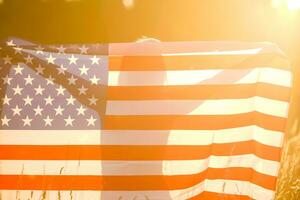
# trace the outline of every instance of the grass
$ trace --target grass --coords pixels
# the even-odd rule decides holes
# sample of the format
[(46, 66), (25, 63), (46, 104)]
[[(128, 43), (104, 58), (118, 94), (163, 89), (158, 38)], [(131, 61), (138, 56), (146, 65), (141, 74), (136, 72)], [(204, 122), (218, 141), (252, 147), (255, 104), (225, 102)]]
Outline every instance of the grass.
[(297, 135), (297, 136), (286, 138), (282, 154), (281, 167), (278, 179), (277, 186), (276, 200), (296, 200), (300, 199), (300, 135)]

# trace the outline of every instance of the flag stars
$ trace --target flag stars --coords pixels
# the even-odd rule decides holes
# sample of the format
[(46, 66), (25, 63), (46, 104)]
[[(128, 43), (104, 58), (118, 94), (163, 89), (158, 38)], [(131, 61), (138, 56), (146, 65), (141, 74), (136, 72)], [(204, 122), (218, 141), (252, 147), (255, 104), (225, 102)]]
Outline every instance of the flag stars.
[(83, 115), (84, 117), (86, 109), (81, 105), (79, 108), (76, 108), (77, 112), (77, 115)]
[(32, 63), (33, 57), (28, 54), (27, 57), (24, 58), (27, 65), (28, 63), (32, 64), (33, 62)]
[(72, 56), (68, 58), (70, 66), (71, 64), (75, 64), (76, 66), (78, 58), (74, 57), (73, 53)]
[(70, 78), (68, 78), (69, 85), (75, 85), (77, 80), (77, 78), (74, 78), (73, 74)]
[(61, 46), (57, 48), (59, 54), (64, 54), (66, 49), (67, 48), (64, 48), (61, 44)]
[(55, 80), (51, 75), (45, 80), (47, 81), (47, 85), (51, 84), (52, 85), (53, 85)]
[(33, 120), (29, 118), (28, 115), (27, 115), (25, 119), (22, 119), (23, 123), (24, 123), (23, 126), (31, 126), (31, 121)]
[(50, 118), (48, 114), (47, 117), (44, 119), (43, 119), (45, 122), (45, 126), (52, 126), (52, 121), (54, 120)]
[(98, 83), (99, 80), (100, 82), (100, 78), (98, 78), (94, 75), (90, 80), (92, 84), (93, 84), (97, 85)]
[(42, 116), (42, 112), (43, 110), (44, 109), (40, 108), (39, 104), (35, 109), (34, 107), (35, 115), (36, 116), (38, 115)]
[(59, 88), (56, 88), (57, 92), (57, 96), (62, 95), (64, 95), (64, 91), (67, 90), (60, 85)]
[(10, 56), (6, 55), (7, 56), (3, 58), (4, 64), (11, 64), (12, 58)]
[(23, 48), (16, 46), (18, 47), (14, 47), (15, 53), (16, 54), (21, 54), (23, 49)]
[(58, 107), (54, 109), (56, 113), (55, 112), (55, 116), (60, 115), (62, 116), (63, 114), (64, 108), (61, 108), (60, 104)]
[(84, 64), (80, 69), (79, 67), (80, 73), (80, 75), (84, 75), (83, 74), (87, 75), (87, 73), (89, 69), (90, 68), (87, 68)]
[(20, 67), (19, 63), (17, 66), (17, 67), (14, 68), (15, 72), (15, 75), (19, 74), (22, 75), (22, 70), (25, 68)]
[(45, 67), (44, 69), (41, 65), (37, 65), (39, 66), (36, 68), (36, 73), (39, 74), (43, 75), (44, 73)]
[(85, 119), (88, 121), (88, 126), (95, 126), (95, 121), (98, 119), (94, 118), (93, 118), (92, 114), (91, 117), (89, 119)]
[(45, 101), (45, 105), (49, 105), (47, 104), (52, 105), (53, 104), (53, 100), (54, 100), (50, 95), (46, 98), (44, 98)]
[(87, 54), (88, 47), (87, 49), (87, 46), (86, 48), (84, 44), (83, 46), (79, 48), (80, 52), (80, 54)]
[(25, 107), (26, 105), (30, 105), (31, 107), (33, 99), (34, 98), (30, 98), (28, 94), (26, 97), (27, 98), (23, 98)]
[(2, 97), (3, 105), (10, 105), (10, 103), (9, 103), (11, 100), (12, 99), (7, 97), (9, 96), (5, 95), (3, 99)]
[(6, 44), (8, 46), (16, 46), (16, 45), (13, 40), (9, 40), (11, 41), (7, 41)]
[(24, 78), (25, 81), (25, 85), (29, 85), (28, 84), (32, 85), (32, 81), (35, 79), (30, 77), (32, 76), (28, 75), (27, 78)]
[(9, 85), (12, 83), (10, 81), (13, 79), (11, 78), (7, 75), (3, 78), (1, 79), (3, 79), (3, 83)]
[(50, 54), (49, 57), (46, 58), (48, 64), (55, 64), (55, 62), (53, 62), (57, 59), (51, 55), (53, 54)]
[(89, 90), (82, 85), (81, 88), (78, 88), (79, 92), (79, 95), (83, 95), (81, 94), (86, 95), (86, 91)]
[(73, 120), (69, 114), (68, 118), (64, 119), (65, 121), (65, 126), (73, 126), (73, 124), (74, 118)]
[(7, 125), (5, 126), (9, 126), (9, 121), (12, 119), (7, 118), (5, 114), (3, 118), (1, 118), (2, 126)]
[(64, 65), (61, 65), (58, 69), (57, 67), (58, 73), (59, 74), (63, 74), (64, 75), (67, 68), (64, 67)]
[(43, 90), (44, 92), (45, 88), (42, 88), (39, 84), (38, 88), (34, 88), (35, 92), (36, 91), (35, 95), (43, 95)]
[(23, 110), (17, 106), (19, 105), (16, 105), (16, 107), (11, 109), (13, 112), (13, 116), (17, 115), (20, 116), (20, 112)]
[(16, 94), (21, 95), (23, 95), (21, 93), (23, 89), (24, 88), (20, 88), (18, 84), (15, 88), (11, 88), (14, 90), (14, 95), (18, 95)]
[(101, 59), (95, 56), (91, 57), (93, 58), (90, 58), (92, 62), (92, 66), (94, 64), (99, 64), (99, 60)]
[(76, 99), (71, 95), (70, 97), (66, 99), (67, 101), (67, 105), (71, 105), (69, 104), (74, 105), (74, 103)]
[(93, 97), (88, 99), (89, 101), (89, 105), (96, 105), (96, 102), (99, 100), (93, 96), (91, 96)]
[(36, 54), (44, 54), (43, 49), (44, 51), (44, 48), (40, 46), (39, 46), (35, 48), (36, 52)]

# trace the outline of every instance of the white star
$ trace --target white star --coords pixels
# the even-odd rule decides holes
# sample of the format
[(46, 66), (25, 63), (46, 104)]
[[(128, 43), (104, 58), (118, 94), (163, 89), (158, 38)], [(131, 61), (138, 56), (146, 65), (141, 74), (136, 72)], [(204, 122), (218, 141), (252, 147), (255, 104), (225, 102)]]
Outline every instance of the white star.
[(35, 116), (39, 115), (43, 115), (42, 114), (43, 109), (39, 107), (41, 106), (38, 105), (34, 110), (35, 112)]
[(71, 118), (70, 115), (69, 115), (67, 119), (63, 119), (65, 120), (65, 126), (69, 126), (67, 125), (73, 126), (73, 121), (75, 120)]
[(89, 98), (89, 105), (96, 105), (96, 102), (99, 100), (97, 99), (96, 99), (93, 95), (92, 98)]
[(20, 116), (20, 112), (23, 110), (19, 108), (17, 104), (16, 107), (11, 109), (13, 112), (13, 116), (18, 115)]
[(84, 115), (84, 112), (87, 110), (84, 108), (83, 107), (81, 104), (80, 108), (76, 108), (77, 112), (78, 111), (77, 115), (82, 115), (80, 114)]
[(92, 116), (88, 119), (86, 119), (88, 122), (88, 126), (93, 125), (91, 126), (95, 126), (95, 123), (96, 119), (92, 117), (94, 116), (90, 115)]
[(53, 83), (55, 79), (50, 75), (46, 80), (47, 82), (47, 86), (49, 84), (53, 85), (55, 83)]
[(61, 108), (60, 104), (58, 107), (54, 109), (56, 112), (55, 116), (58, 115), (63, 115), (63, 113), (62, 113), (64, 110), (64, 108)]
[(65, 52), (66, 47), (65, 49), (61, 44), (61, 46), (57, 48), (58, 52), (58, 53), (62, 54), (66, 53)]
[(21, 93), (23, 89), (24, 88), (20, 88), (18, 84), (17, 87), (13, 88), (14, 92), (14, 95), (18, 95), (16, 94), (21, 95)]
[(22, 75), (22, 70), (25, 68), (20, 67), (19, 63), (17, 66), (17, 67), (14, 68), (15, 72), (15, 75), (18, 74)]
[(45, 106), (46, 105), (50, 104), (51, 106), (54, 99), (49, 95), (47, 98), (44, 98), (45, 102)]
[(16, 45), (13, 40), (9, 40), (11, 41), (7, 41), (6, 44), (8, 46), (16, 46)]
[(32, 64), (33, 57), (31, 57), (28, 53), (27, 57), (24, 58), (26, 62), (27, 65), (29, 63)]
[(99, 64), (99, 60), (101, 59), (95, 56), (92, 57), (94, 58), (90, 58), (92, 62), (92, 64)]
[(87, 76), (87, 71), (90, 69), (85, 67), (87, 66), (83, 65), (80, 69), (79, 67), (80, 73), (80, 75), (86, 74)]
[(86, 95), (86, 91), (89, 90), (82, 85), (81, 88), (78, 88), (79, 92), (79, 95), (83, 95), (82, 94)]
[(89, 80), (93, 83), (91, 84), (96, 84), (97, 86), (99, 79), (100, 81), (100, 78), (96, 78), (95, 74), (93, 77), (94, 78), (92, 78)]
[(36, 70), (37, 72), (35, 73), (39, 74), (43, 74), (45, 72), (42, 72), (46, 69), (40, 66), (42, 65), (38, 65), (38, 69), (37, 67)]
[(13, 47), (15, 51), (15, 54), (21, 54), (23, 49), (23, 48), (16, 46), (18, 47)]
[(65, 100), (67, 100), (67, 105), (71, 104), (74, 105), (74, 101), (77, 99), (73, 98), (73, 96), (71, 96)]
[(37, 94), (43, 95), (43, 90), (44, 92), (45, 88), (42, 88), (39, 84), (38, 88), (34, 88), (35, 92), (36, 91), (35, 95), (39, 95)]
[(74, 57), (73, 53), (72, 56), (68, 58), (70, 66), (71, 64), (75, 64), (76, 66), (78, 58)]
[(65, 74), (65, 70), (68, 68), (65, 68), (62, 64), (58, 69), (57, 67), (58, 73), (59, 74), (63, 74), (64, 75)]
[(39, 46), (35, 48), (36, 50), (36, 54), (43, 54), (44, 52), (43, 53), (44, 48), (40, 46)]
[(71, 78), (68, 78), (69, 84), (70, 85), (75, 85), (76, 83), (77, 78), (74, 78), (72, 74)]
[(29, 118), (28, 115), (27, 115), (25, 119), (22, 119), (23, 123), (24, 122), (23, 126), (27, 126), (25, 125), (31, 126), (31, 121), (33, 120)]
[(79, 47), (80, 51), (80, 53), (83, 54), (87, 54), (87, 52), (88, 48), (83, 45), (80, 49)]
[(8, 119), (6, 116), (6, 115), (3, 116), (5, 117), (1, 119), (2, 122), (2, 126), (7, 125), (5, 126), (9, 126), (9, 121), (12, 119)]
[(60, 85), (59, 88), (56, 88), (57, 92), (57, 96), (60, 95), (64, 95), (64, 91), (67, 90)]
[(7, 75), (5, 76), (7, 77), (2, 78), (4, 83), (5, 84), (6, 84), (10, 85), (10, 81), (13, 79), (11, 78)]
[(23, 98), (24, 102), (25, 102), (24, 105), (30, 105), (31, 107), (32, 103), (31, 105), (33, 98), (30, 98), (28, 94), (26, 98)]
[(12, 58), (10, 56), (6, 55), (7, 56), (3, 58), (4, 62), (4, 64), (11, 64)]
[(11, 105), (9, 103), (11, 99), (10, 97), (9, 99), (7, 95), (5, 95), (3, 99), (2, 97), (3, 105), (8, 104), (6, 105)]
[(28, 75), (27, 78), (24, 78), (25, 82), (26, 80), (25, 85), (29, 84), (32, 85), (32, 81), (35, 79), (30, 77), (32, 76)]
[(50, 125), (48, 126), (52, 126), (52, 121), (54, 120), (50, 118), (48, 114), (47, 118), (43, 119), (45, 122), (45, 126)]
[(50, 54), (49, 57), (46, 58), (48, 64), (51, 64), (49, 63), (54, 64), (56, 64), (53, 62), (57, 59), (51, 55), (53, 54)]

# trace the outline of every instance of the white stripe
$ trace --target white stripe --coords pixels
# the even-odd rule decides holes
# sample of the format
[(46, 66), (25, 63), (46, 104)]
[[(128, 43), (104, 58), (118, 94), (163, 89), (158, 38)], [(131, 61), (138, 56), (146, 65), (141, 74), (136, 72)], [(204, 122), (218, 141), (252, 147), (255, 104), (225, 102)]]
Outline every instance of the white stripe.
[[(162, 200), (170, 199), (175, 200), (184, 200), (195, 196), (199, 194), (204, 191), (216, 192), (218, 193), (231, 194), (246, 195), (254, 199), (263, 200), (269, 200), (274, 198), (275, 192), (245, 181), (219, 180), (206, 180), (192, 187), (186, 189), (178, 190), (142, 191), (79, 191), (81, 190), (74, 191), (70, 194), (71, 191), (46, 191), (47, 200), (58, 200), (58, 195), (60, 192), (61, 199), (71, 199), (71, 194), (74, 200), (80, 200), (85, 199), (92, 200), (96, 200), (103, 199), (101, 200), (112, 199), (138, 199), (145, 200), (149, 199)], [(25, 190), (21, 191), (11, 190), (0, 190), (2, 199), (16, 199), (16, 197), (20, 197), (20, 199), (41, 199), (43, 191), (37, 190)]]
[(110, 71), (109, 73), (108, 86), (130, 86), (165, 85), (189, 85), (212, 84), (249, 84), (259, 82), (268, 83), (282, 86), (291, 87), (291, 72), (289, 71), (268, 67), (264, 68), (240, 69), (223, 69), (201, 70), (182, 70), (160, 71)]
[(269, 200), (274, 199), (275, 192), (271, 190), (263, 188), (263, 187), (244, 181), (227, 180), (223, 180), (219, 179), (220, 180), (205, 180), (205, 191), (213, 192), (230, 194), (241, 195), (246, 195), (254, 199), (261, 200)]
[(281, 132), (273, 131), (254, 126), (246, 126), (246, 127), (218, 130), (175, 130), (165, 131), (163, 130), (159, 131), (139, 130), (135, 131), (127, 130), (50, 130), (0, 130), (0, 140), (2, 145), (97, 145), (101, 144), (106, 145), (208, 145), (214, 143), (228, 143), (254, 140), (263, 144), (281, 148), (284, 134)]
[(106, 114), (109, 115), (219, 115), (238, 114), (251, 112), (255, 111), (270, 115), (281, 117), (287, 117), (289, 103), (287, 102), (275, 100), (270, 99), (256, 96), (257, 97), (253, 97), (245, 99), (233, 99), (211, 100), (142, 100), (134, 101), (136, 100), (128, 101), (107, 101)]
[(47, 175), (108, 175), (112, 176), (135, 175), (189, 175), (201, 173), (208, 168), (225, 168), (234, 167), (251, 168), (260, 173), (272, 176), (278, 176), (279, 162), (262, 159), (252, 154), (244, 154), (246, 155), (230, 156), (211, 156), (208, 158), (200, 160), (186, 160), (164, 161), (92, 161), (78, 160), (61, 161), (39, 160), (0, 160), (0, 172), (1, 174)]

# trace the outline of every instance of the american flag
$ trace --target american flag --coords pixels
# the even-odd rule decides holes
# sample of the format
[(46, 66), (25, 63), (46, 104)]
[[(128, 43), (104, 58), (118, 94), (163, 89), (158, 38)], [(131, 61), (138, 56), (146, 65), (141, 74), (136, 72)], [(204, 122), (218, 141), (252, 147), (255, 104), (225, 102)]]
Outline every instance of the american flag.
[(280, 156), (288, 113), (291, 83), (290, 65), (283, 53), (275, 45), (268, 43), (223, 42), (151, 42), (75, 45), (39, 45), (17, 40), (9, 40), (0, 48), (0, 110), (0, 199), (81, 199), (136, 200), (183, 199), (273, 199), (280, 162)]

